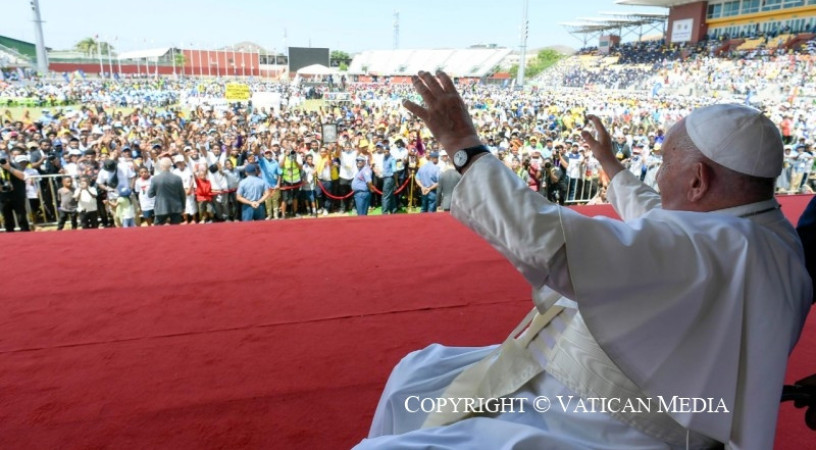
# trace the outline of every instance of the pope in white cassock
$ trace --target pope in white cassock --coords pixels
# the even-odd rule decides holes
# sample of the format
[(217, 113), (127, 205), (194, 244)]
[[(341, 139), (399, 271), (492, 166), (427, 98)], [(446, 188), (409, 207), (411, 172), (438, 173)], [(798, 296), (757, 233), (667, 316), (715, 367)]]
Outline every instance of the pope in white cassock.
[[(424, 121), (464, 175), (454, 193), (451, 213), (502, 252), (533, 286), (534, 309), (502, 345), (484, 348), (451, 348), (435, 345), (406, 356), (392, 372), (376, 411), (369, 435), (356, 448), (529, 449), (604, 448), (612, 449), (717, 448), (771, 449), (787, 359), (798, 339), (811, 303), (812, 284), (805, 268), (801, 243), (774, 198), (774, 180), (782, 170), (783, 146), (776, 126), (758, 111), (741, 105), (715, 105), (694, 111), (670, 130), (663, 144), (663, 163), (658, 175), (659, 195), (626, 170), (612, 154), (610, 137), (597, 117), (589, 116), (595, 131), (582, 133), (612, 181), (607, 196), (623, 221), (586, 217), (552, 203), (534, 192), (482, 146), (461, 98), (447, 74), (420, 72), (413, 82), (425, 105), (404, 101), (405, 107)], [(505, 399), (480, 406), (477, 399)]]

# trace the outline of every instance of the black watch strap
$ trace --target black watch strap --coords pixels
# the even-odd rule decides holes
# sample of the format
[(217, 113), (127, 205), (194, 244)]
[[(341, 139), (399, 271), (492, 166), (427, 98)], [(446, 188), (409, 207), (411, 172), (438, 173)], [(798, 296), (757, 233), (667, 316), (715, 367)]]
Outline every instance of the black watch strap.
[[(466, 167), (468, 167), (470, 163), (476, 155), (483, 153), (490, 153), (490, 150), (484, 145), (480, 145), (478, 146), (470, 147), (458, 151), (454, 153), (454, 166), (460, 174), (462, 173)], [(463, 153), (464, 157), (461, 156)], [(458, 159), (457, 156), (460, 156)]]

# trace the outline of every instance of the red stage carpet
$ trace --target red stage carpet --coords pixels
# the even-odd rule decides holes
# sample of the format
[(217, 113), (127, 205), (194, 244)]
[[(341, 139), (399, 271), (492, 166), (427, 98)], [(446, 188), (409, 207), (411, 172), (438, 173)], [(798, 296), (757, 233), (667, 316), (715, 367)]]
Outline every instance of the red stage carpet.
[[(446, 345), (477, 346), (500, 342), (532, 306), (524, 279), (493, 249), (446, 214), (152, 228), (0, 235), (2, 253), (0, 327), (0, 449), (107, 448), (300, 448), (305, 449), (348, 448), (365, 436), (380, 392), (393, 365), (408, 352), (438, 341)], [(806, 448), (816, 435), (805, 428), (802, 412), (786, 405), (782, 410), (777, 440), (779, 448)], [(789, 381), (816, 372), (816, 324), (812, 316), (789, 368)], [(784, 211), (797, 218), (809, 197), (786, 198)], [(611, 213), (608, 207), (584, 208), (588, 214)]]

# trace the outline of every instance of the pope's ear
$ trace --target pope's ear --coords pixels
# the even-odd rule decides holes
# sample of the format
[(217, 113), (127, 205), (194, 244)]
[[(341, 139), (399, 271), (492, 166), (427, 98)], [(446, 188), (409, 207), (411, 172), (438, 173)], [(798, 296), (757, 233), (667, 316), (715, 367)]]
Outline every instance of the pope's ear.
[(694, 163), (691, 173), (691, 177), (688, 181), (688, 185), (687, 198), (690, 203), (699, 202), (709, 192), (714, 174), (713, 169), (700, 160)]

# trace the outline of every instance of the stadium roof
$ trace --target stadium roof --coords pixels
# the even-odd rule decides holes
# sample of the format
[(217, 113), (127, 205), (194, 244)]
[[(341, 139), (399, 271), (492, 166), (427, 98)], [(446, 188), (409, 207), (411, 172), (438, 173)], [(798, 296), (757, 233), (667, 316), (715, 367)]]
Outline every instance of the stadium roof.
[(171, 49), (170, 47), (163, 47), (165, 48), (150, 49), (133, 51), (120, 53), (117, 57), (120, 60), (136, 59), (151, 58), (158, 58), (163, 56), (167, 54)]
[[(562, 26), (566, 27), (569, 33), (582, 40), (587, 44), (588, 40), (607, 32), (617, 32), (622, 36), (629, 34), (638, 35), (638, 40), (642, 39), (645, 27), (647, 32), (652, 31), (663, 31), (669, 13), (633, 12), (600, 12), (599, 15), (604, 17), (578, 18), (577, 21), (561, 23)], [(622, 1), (649, 1), (647, 0), (619, 0), (618, 4)]]
[(491, 74), (493, 70), (512, 52), (508, 48), (470, 48), (468, 49), (424, 49), (370, 50), (355, 55), (349, 67), (348, 72), (354, 74), (363, 74), (389, 76), (405, 76), (413, 74), (420, 70), (433, 71), (440, 68), (452, 76), (463, 77), (480, 78)]
[(622, 5), (641, 6), (645, 6), (662, 7), (669, 8), (680, 5), (698, 2), (700, 0), (616, 0), (616, 4)]

